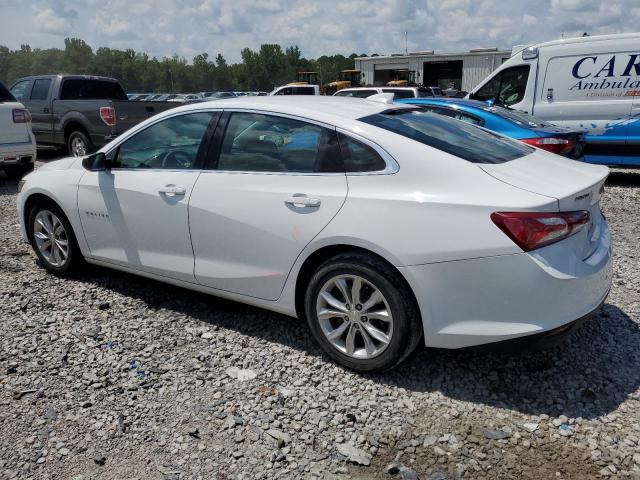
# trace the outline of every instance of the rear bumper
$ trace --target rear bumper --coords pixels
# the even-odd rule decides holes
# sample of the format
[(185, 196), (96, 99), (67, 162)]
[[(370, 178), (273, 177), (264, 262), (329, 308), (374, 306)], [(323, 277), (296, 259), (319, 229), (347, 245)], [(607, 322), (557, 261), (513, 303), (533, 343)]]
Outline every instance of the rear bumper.
[(35, 162), (37, 155), (37, 151), (35, 142), (19, 142), (21, 143), (5, 144), (0, 144), (0, 168), (10, 166), (31, 165)]
[(475, 346), (464, 348), (468, 350), (482, 352), (501, 353), (518, 354), (523, 353), (527, 353), (550, 348), (560, 345), (581, 328), (583, 324), (592, 319), (604, 304), (604, 299), (595, 309), (574, 321), (551, 330), (532, 335)]
[(611, 286), (613, 265), (610, 234), (606, 224), (602, 219), (597, 248), (585, 260), (575, 257), (575, 249), (571, 242), (578, 242), (578, 238), (571, 238), (532, 252), (407, 267), (402, 269), (417, 298), (422, 315), (426, 346), (441, 348), (465, 348), (548, 333), (581, 319), (596, 310), (606, 297)]

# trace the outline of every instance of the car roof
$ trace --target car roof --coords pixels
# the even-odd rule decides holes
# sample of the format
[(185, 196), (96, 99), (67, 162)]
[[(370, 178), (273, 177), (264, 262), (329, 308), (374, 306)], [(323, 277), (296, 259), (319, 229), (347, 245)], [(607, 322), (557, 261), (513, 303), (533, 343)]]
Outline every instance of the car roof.
[(455, 105), (478, 109), (485, 110), (490, 106), (487, 103), (476, 100), (441, 97), (420, 97), (422, 98), (408, 99), (404, 99), (398, 100), (398, 103), (407, 104), (434, 104), (446, 106), (447, 105)]
[[(208, 107), (218, 109), (254, 109), (268, 112), (293, 115), (330, 124), (338, 124), (345, 120), (352, 120), (389, 110), (410, 109), (411, 105), (389, 104), (357, 98), (322, 96), (310, 96), (302, 98), (294, 96), (273, 96), (245, 97), (232, 98), (215, 100), (180, 107), (180, 111), (201, 110)], [(169, 113), (177, 111), (179, 109), (172, 109)]]

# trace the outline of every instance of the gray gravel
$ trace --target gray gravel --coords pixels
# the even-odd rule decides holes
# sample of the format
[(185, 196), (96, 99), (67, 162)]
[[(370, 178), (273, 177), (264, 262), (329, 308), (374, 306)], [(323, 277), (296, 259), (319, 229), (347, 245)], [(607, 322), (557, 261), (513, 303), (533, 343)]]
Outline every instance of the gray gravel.
[(638, 248), (640, 237), (640, 172), (614, 171), (602, 202), (615, 238), (616, 261), (613, 291), (599, 316), (558, 349), (524, 356), (421, 350), (408, 363), (385, 375), (358, 375), (337, 367), (323, 356), (303, 323), (260, 310), (93, 266), (74, 280), (62, 280), (44, 272), (29, 247), (20, 240), (14, 205), (17, 184), (0, 179), (0, 479), (147, 479), (318, 478), (395, 479), (598, 478), (602, 476), (640, 478), (640, 282)]

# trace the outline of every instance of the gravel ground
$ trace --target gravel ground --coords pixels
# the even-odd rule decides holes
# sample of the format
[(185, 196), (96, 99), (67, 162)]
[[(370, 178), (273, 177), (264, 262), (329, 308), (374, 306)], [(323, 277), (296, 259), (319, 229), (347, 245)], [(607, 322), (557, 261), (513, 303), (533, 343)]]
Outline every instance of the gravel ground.
[(614, 234), (616, 261), (613, 289), (601, 313), (558, 349), (524, 356), (512, 356), (422, 349), (400, 368), (383, 375), (358, 375), (339, 368), (322, 355), (304, 324), (272, 313), (92, 266), (74, 280), (57, 279), (40, 268), (30, 248), (20, 240), (15, 210), (16, 183), (0, 180), (0, 479), (225, 479), (258, 478), (451, 479), (640, 477), (640, 278), (637, 248), (640, 240), (640, 171), (614, 171), (609, 181), (602, 205)]

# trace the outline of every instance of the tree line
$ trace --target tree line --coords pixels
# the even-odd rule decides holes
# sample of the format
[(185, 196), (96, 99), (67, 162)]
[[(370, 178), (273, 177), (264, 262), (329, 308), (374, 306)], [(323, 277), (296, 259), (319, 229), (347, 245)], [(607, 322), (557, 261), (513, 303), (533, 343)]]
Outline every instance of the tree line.
[(117, 78), (128, 92), (163, 92), (180, 93), (223, 90), (244, 91), (268, 91), (275, 87), (295, 80), (297, 71), (317, 71), (322, 84), (336, 80), (341, 70), (354, 68), (354, 58), (365, 54), (321, 56), (315, 59), (305, 59), (296, 45), (284, 48), (277, 44), (263, 44), (257, 52), (245, 47), (241, 52), (241, 61), (237, 63), (228, 63), (220, 52), (213, 60), (206, 52), (196, 55), (190, 64), (186, 58), (176, 56), (159, 59), (131, 49), (121, 50), (101, 47), (94, 51), (84, 40), (76, 38), (65, 38), (65, 48), (33, 49), (28, 45), (23, 45), (16, 51), (0, 45), (0, 81), (9, 86), (16, 80), (25, 76), (62, 73), (99, 75)]

